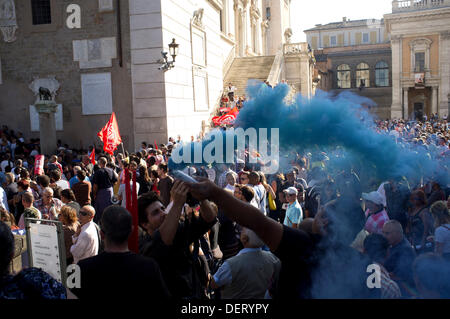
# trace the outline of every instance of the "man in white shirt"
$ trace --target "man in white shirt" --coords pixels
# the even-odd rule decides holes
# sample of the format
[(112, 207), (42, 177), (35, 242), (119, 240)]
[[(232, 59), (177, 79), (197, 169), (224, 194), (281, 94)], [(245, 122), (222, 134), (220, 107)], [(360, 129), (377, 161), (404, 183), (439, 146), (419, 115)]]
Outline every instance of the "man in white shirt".
[(74, 264), (83, 259), (94, 256), (98, 255), (99, 245), (99, 241), (97, 229), (93, 221), (95, 214), (95, 210), (91, 205), (86, 205), (80, 209), (78, 218), (81, 225), (78, 229), (77, 233), (72, 236), (72, 240), (73, 244), (70, 249), (74, 259)]
[(260, 176), (257, 172), (253, 171), (252, 171), (249, 176), (249, 184), (253, 189), (255, 193), (254, 199), (253, 200), (257, 202), (258, 207), (263, 214), (266, 215), (266, 206), (267, 200), (266, 198), (267, 194), (266, 190), (262, 184), (260, 182)]
[(0, 185), (0, 207), (2, 207), (6, 210), (9, 211), (8, 201), (7, 199), (7, 195), (4, 189)]

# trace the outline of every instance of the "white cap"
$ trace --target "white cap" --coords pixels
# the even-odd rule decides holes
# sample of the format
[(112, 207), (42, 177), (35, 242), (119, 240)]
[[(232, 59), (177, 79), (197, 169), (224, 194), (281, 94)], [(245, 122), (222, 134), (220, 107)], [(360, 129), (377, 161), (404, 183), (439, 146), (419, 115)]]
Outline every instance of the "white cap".
[(383, 197), (380, 193), (376, 191), (373, 191), (369, 193), (362, 193), (362, 198), (367, 201), (370, 201), (378, 205), (383, 205), (384, 203)]
[(297, 195), (298, 193), (297, 189), (294, 187), (290, 187), (286, 189), (282, 192), (284, 192), (290, 195), (294, 195), (293, 194)]

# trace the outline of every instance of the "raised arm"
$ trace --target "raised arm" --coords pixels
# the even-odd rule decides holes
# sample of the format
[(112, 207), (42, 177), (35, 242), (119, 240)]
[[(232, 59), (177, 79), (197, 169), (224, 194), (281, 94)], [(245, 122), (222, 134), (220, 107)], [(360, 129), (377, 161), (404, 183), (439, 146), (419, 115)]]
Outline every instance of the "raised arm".
[(167, 245), (172, 245), (174, 239), (178, 228), (178, 225), (182, 210), (186, 200), (188, 189), (187, 185), (180, 181), (176, 181), (171, 190), (171, 194), (173, 199), (173, 205), (168, 213), (159, 229), (162, 241)]
[(283, 229), (282, 225), (263, 215), (260, 210), (238, 199), (208, 180), (203, 180), (198, 183), (189, 183), (190, 190), (193, 196), (200, 200), (209, 199), (215, 203), (224, 212), (227, 217), (241, 225), (254, 231), (268, 246), (274, 252), (278, 247), (283, 234)]

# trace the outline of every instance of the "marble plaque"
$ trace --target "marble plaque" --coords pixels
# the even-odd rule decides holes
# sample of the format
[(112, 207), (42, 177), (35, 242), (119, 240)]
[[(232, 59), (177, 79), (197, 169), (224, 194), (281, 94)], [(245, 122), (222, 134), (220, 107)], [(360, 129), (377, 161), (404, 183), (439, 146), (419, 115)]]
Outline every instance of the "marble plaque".
[(107, 114), (112, 114), (112, 98), (111, 77), (111, 73), (92, 73), (90, 74), (82, 74), (81, 77), (82, 99), (82, 115)]
[(85, 69), (107, 67), (112, 67), (112, 59), (117, 58), (116, 37), (109, 37), (107, 38), (103, 38), (84, 40), (73, 40), (73, 60), (79, 62), (80, 69)]
[(114, 9), (113, 0), (100, 0), (98, 1), (99, 7), (99, 12), (106, 12), (113, 11)]
[(207, 74), (204, 70), (200, 70), (194, 67), (193, 72), (193, 77), (194, 97), (194, 101), (195, 111), (209, 111), (208, 92), (208, 87)]
[[(34, 105), (30, 105), (29, 107), (30, 113), (30, 123), (31, 131), (34, 132), (39, 132), (40, 128), (39, 127), (40, 123), (39, 119), (39, 115)], [(63, 115), (62, 104), (58, 104), (57, 106), (57, 110), (55, 114), (55, 123), (56, 131), (63, 131)]]

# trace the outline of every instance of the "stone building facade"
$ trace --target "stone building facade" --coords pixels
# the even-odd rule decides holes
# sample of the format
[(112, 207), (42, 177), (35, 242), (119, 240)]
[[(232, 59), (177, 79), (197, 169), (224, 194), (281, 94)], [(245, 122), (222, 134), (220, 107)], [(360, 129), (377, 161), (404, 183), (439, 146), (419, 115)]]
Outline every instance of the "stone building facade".
[[(76, 148), (100, 143), (96, 135), (114, 110), (116, 114), (125, 149), (138, 149), (142, 141), (163, 143), (179, 134), (186, 140), (204, 131), (223, 91), (224, 72), (232, 60), (238, 57), (270, 55), (281, 49), (283, 44), (289, 42), (291, 37), (289, 14), (290, 0), (50, 0), (0, 0), (0, 26), (2, 38), (0, 44), (1, 77), (0, 92), (0, 106), (1, 122), (31, 137), (38, 137), (38, 121), (33, 105), (36, 99), (30, 87), (30, 83), (46, 83), (53, 78), (60, 84), (54, 100), (60, 105), (56, 116), (57, 138)], [(169, 45), (174, 39), (180, 48), (172, 69), (162, 70), (162, 51), (169, 52)]]
[(376, 107), (371, 107), (370, 111), (379, 118), (389, 118), (391, 102), (391, 53), (388, 34), (385, 32), (383, 20), (372, 19), (351, 21), (345, 18), (340, 22), (335, 22), (324, 25), (318, 25), (314, 28), (305, 31), (309, 46), (313, 48), (317, 63), (316, 67), (320, 76), (318, 88), (336, 94), (343, 91), (351, 91), (358, 95), (370, 98), (376, 103)]
[[(131, 63), (129, 26), (128, 1), (121, 0), (120, 20), (122, 30), (118, 29), (118, 10), (115, 10), (117, 2), (110, 1), (111, 7), (98, 5), (109, 1), (85, 1), (49, 0), (50, 10), (33, 11), (32, 1), (12, 1), (15, 6), (15, 19), (17, 28), (14, 32), (14, 40), (8, 39), (4, 32), (0, 37), (0, 53), (2, 80), (0, 87), (0, 106), (1, 122), (16, 130), (23, 132), (25, 136), (39, 137), (39, 123), (33, 108), (36, 98), (29, 86), (35, 78), (40, 79), (55, 78), (59, 83), (60, 88), (56, 93), (56, 102), (61, 105), (61, 112), (57, 113), (57, 138), (75, 148), (85, 147), (94, 143), (101, 144), (96, 134), (107, 121), (112, 111), (116, 113), (124, 145), (127, 147), (134, 143), (132, 135), (133, 130), (132, 119)], [(113, 101), (105, 111), (89, 110), (83, 107), (82, 78), (98, 74), (108, 75), (110, 87), (108, 94)], [(67, 25), (67, 20), (71, 14), (67, 12), (68, 5), (79, 3), (81, 27), (70, 29)]]
[(386, 28), (391, 35), (392, 59), (393, 63), (392, 86), (392, 101), (391, 118), (413, 118), (420, 119), (426, 114), (428, 118), (433, 114), (437, 113), (442, 117), (449, 114), (450, 88), (450, 0), (422, 0), (418, 1), (392, 1), (392, 13), (385, 15)]

